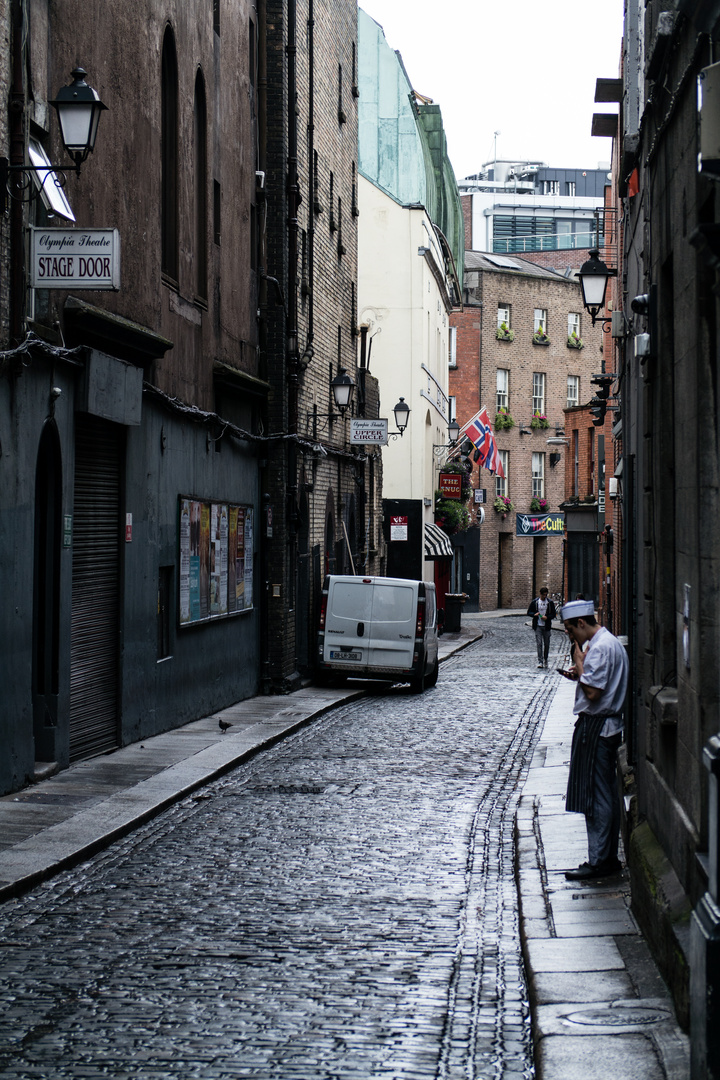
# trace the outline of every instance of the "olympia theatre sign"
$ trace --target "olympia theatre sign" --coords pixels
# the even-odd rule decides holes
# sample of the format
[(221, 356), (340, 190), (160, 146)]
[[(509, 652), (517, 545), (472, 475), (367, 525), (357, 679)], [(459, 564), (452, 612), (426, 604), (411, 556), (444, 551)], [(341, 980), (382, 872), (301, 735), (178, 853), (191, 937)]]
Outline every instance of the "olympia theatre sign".
[(120, 290), (120, 237), (117, 229), (88, 229), (40, 228), (32, 227), (30, 231), (30, 288), (63, 289)]

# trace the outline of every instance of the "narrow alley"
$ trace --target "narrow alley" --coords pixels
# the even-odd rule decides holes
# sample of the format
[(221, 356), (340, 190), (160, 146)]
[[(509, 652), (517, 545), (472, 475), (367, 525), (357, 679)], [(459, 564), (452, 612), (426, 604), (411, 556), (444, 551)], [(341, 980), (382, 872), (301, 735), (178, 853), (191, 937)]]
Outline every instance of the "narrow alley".
[(521, 955), (513, 864), (513, 819), (522, 780), (558, 676), (535, 670), (533, 641), (520, 618), (497, 620), (482, 640), (443, 662), (438, 688), (418, 698), (401, 686), (341, 706), (172, 808), (96, 858), (4, 906), (0, 912), (2, 940), (0, 1074), (4, 1077), (275, 1077), (501, 1077), (511, 1080), (532, 1076), (531, 1028)]

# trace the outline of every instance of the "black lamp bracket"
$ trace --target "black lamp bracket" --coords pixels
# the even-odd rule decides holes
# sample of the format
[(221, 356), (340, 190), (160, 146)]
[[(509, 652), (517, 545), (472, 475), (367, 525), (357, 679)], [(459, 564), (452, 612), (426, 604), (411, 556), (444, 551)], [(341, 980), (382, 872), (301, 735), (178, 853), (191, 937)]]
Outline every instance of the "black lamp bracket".
[[(54, 165), (10, 164), (6, 157), (0, 157), (0, 212), (5, 213), (8, 208), (8, 197), (19, 202), (31, 203), (39, 197), (46, 185), (53, 184), (62, 190), (67, 184), (67, 173), (80, 174), (81, 162), (71, 165), (58, 166)], [(39, 177), (42, 173), (46, 174), (40, 181)]]

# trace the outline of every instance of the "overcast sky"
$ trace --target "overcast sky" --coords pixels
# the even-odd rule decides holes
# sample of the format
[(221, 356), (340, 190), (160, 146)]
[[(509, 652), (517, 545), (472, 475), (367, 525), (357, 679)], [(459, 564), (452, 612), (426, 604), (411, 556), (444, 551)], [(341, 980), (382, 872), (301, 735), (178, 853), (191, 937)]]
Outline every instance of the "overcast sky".
[(611, 140), (590, 136), (592, 113), (617, 111), (617, 105), (594, 104), (596, 77), (618, 77), (622, 30), (623, 0), (425, 0), (361, 0), (360, 7), (383, 27), (388, 45), (400, 52), (413, 89), (441, 106), (450, 159), (458, 180), (479, 170), (483, 163), (493, 158), (496, 141), (498, 159), (541, 160), (554, 167), (594, 168), (611, 160)]

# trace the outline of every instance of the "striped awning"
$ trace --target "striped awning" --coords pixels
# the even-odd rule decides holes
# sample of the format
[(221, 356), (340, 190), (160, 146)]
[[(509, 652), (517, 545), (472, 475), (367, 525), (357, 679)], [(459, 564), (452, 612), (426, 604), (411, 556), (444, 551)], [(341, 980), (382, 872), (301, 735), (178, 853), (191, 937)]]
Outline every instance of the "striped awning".
[(425, 539), (424, 543), (425, 555), (425, 559), (453, 558), (453, 549), (449, 537), (441, 528), (434, 524), (425, 523)]

